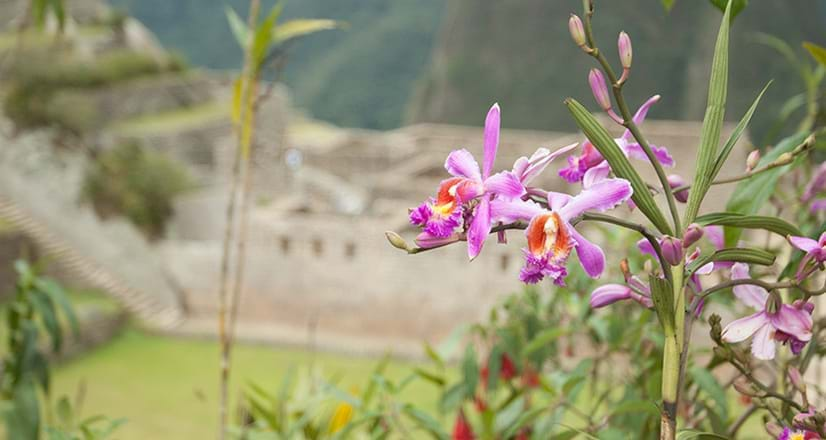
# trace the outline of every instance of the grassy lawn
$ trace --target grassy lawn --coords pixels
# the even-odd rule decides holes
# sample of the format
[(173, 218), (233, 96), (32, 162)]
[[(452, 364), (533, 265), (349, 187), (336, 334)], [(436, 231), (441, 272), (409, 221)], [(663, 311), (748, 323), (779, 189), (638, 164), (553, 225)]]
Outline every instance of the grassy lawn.
[[(130, 328), (109, 344), (57, 368), (55, 374), (55, 396), (66, 394), (74, 396), (79, 383), (85, 381), (86, 395), (83, 410), (84, 415), (104, 414), (113, 418), (124, 417), (128, 419), (127, 424), (120, 428), (115, 437), (119, 439), (189, 439), (215, 438), (217, 424), (218, 346), (214, 341), (183, 339), (146, 334)], [(262, 346), (239, 346), (235, 352), (232, 384), (234, 396), (249, 380), (275, 390), (289, 369), (295, 367), (297, 371), (305, 371), (313, 364), (321, 368), (325, 377), (340, 376), (340, 388), (347, 390), (354, 388), (363, 390), (378, 360), (308, 352), (295, 349), (278, 349)], [(435, 389), (420, 381), (406, 390), (405, 400), (430, 408), (434, 407)], [(413, 364), (394, 360), (388, 367), (385, 375), (397, 381), (409, 374)]]

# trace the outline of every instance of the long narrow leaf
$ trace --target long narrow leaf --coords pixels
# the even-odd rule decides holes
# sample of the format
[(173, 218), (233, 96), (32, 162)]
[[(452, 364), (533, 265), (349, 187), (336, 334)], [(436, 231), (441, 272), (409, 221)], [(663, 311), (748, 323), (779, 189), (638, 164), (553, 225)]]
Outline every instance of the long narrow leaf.
[(709, 180), (713, 182), (728, 158), (733, 148), (740, 138), (745, 129), (748, 125), (762, 97), (773, 81), (769, 81), (756, 98), (749, 109), (735, 128), (723, 148), (720, 152), (715, 162), (713, 171)]
[(342, 27), (342, 23), (335, 20), (327, 19), (294, 19), (278, 25), (273, 31), (272, 44), (277, 45), (282, 43), (288, 40), (314, 33), (325, 30), (330, 30)]
[(723, 17), (716, 43), (709, 84), (707, 109), (705, 114), (698, 153), (696, 162), (697, 166), (692, 190), (690, 191), (688, 203), (685, 214), (685, 224), (691, 223), (697, 214), (704, 197), (710, 186), (712, 173), (714, 169), (714, 161), (717, 157), (717, 149), (724, 120), (728, 75), (728, 51), (731, 2), (729, 2)]
[(760, 249), (744, 248), (726, 248), (709, 255), (699, 258), (685, 268), (689, 276), (693, 275), (698, 269), (707, 264), (713, 262), (740, 262), (759, 265), (768, 266), (774, 263), (775, 259), (774, 255), (766, 251)]
[(696, 218), (695, 222), (703, 226), (710, 225), (726, 226), (750, 229), (760, 229), (776, 233), (782, 236), (793, 235), (798, 236), (802, 235), (800, 229), (780, 218), (769, 216), (745, 215), (739, 213), (722, 212), (707, 214)]
[(614, 140), (607, 131), (594, 117), (587, 109), (575, 100), (570, 98), (565, 101), (568, 108), (577, 124), (586, 136), (600, 153), (608, 162), (615, 176), (628, 180), (633, 188), (633, 194), (632, 198), (640, 210), (662, 234), (673, 235), (670, 225), (658, 207), (642, 177), (638, 174)]
[(227, 20), (233, 35), (239, 46), (242, 48), (246, 47), (249, 31), (246, 25), (236, 12), (236, 11), (229, 6), (225, 6), (225, 13), (227, 17)]

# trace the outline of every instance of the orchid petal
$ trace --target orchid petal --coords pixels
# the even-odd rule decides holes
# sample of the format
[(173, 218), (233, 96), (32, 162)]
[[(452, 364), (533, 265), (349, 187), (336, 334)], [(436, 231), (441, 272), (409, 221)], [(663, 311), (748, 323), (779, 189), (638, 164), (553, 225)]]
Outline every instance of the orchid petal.
[(586, 239), (574, 228), (569, 226), (569, 230), (573, 239), (576, 243), (575, 247), (581, 266), (591, 278), (597, 278), (603, 273), (605, 265), (605, 256), (601, 248), (590, 242)]
[(476, 181), (482, 181), (478, 164), (471, 153), (465, 149), (453, 150), (448, 156), (445, 163), (446, 170), (452, 175), (458, 177), (462, 177)]
[(720, 226), (714, 225), (704, 227), (705, 235), (715, 248), (715, 249), (720, 250), (725, 248), (725, 244), (723, 228)]
[(586, 171), (583, 177), (583, 188), (587, 189), (600, 182), (606, 179), (610, 172), (610, 167), (607, 161), (603, 161), (603, 162), (596, 166), (591, 168)]
[[(578, 143), (574, 143), (551, 152), (545, 148), (540, 148), (528, 159), (521, 157), (514, 166), (514, 174), (518, 176), (522, 183), (526, 185), (542, 172), (550, 163), (558, 157), (569, 152), (578, 146)], [(521, 171), (517, 172), (517, 167), (524, 158), (524, 160)]]
[(648, 239), (643, 238), (643, 239), (638, 240), (637, 245), (638, 249), (644, 254), (647, 254), (653, 257), (657, 257), (656, 253), (651, 243)]
[(486, 191), (508, 198), (518, 198), (525, 194), (525, 189), (519, 179), (512, 173), (508, 171), (502, 171), (486, 179), (484, 183)]
[(608, 284), (599, 287), (592, 292), (590, 299), (590, 306), (593, 308), (600, 308), (614, 303), (618, 301), (631, 298), (631, 289), (627, 286), (616, 284)]
[(455, 242), (459, 242), (459, 236), (455, 233), (447, 237), (441, 237), (431, 234), (427, 232), (422, 232), (415, 238), (415, 242), (419, 247), (427, 249), (446, 245)]
[(490, 204), (491, 217), (495, 222), (512, 223), (518, 221), (528, 221), (545, 211), (540, 205), (532, 201), (524, 201), (519, 199), (511, 200), (507, 200), (496, 198)]
[(695, 271), (695, 274), (700, 275), (707, 275), (711, 273), (712, 273), (715, 268), (715, 264), (716, 263), (712, 262), (704, 265), (699, 268)]
[(547, 196), (549, 208), (553, 211), (558, 211), (570, 202), (574, 198), (568, 194), (550, 191), (549, 191)]
[(814, 251), (820, 248), (820, 244), (816, 241), (812, 239), (807, 237), (793, 236), (789, 236), (788, 239), (791, 245), (805, 252), (809, 253)]
[(826, 198), (821, 198), (823, 199), (817, 199), (812, 201), (810, 205), (810, 212), (812, 213), (816, 213), (819, 211), (826, 211)]
[(560, 217), (566, 222), (586, 211), (592, 210), (600, 212), (610, 209), (620, 204), (630, 198), (633, 192), (630, 183), (623, 179), (606, 179), (590, 187), (571, 199), (571, 201), (559, 210)]
[(774, 339), (774, 331), (771, 326), (765, 325), (756, 332), (751, 345), (751, 351), (754, 357), (761, 360), (772, 360), (775, 356), (776, 348), (776, 343)]
[(478, 256), (487, 237), (491, 229), (490, 215), (491, 216), (490, 202), (487, 197), (483, 197), (476, 208), (474, 216), (467, 233), (468, 249), (468, 254), (471, 261)]
[[(636, 125), (641, 125), (644, 121), (651, 106), (655, 103), (659, 101), (661, 95), (654, 95), (647, 100), (636, 112), (632, 119)], [(621, 137), (624, 139), (630, 139), (631, 135), (630, 130), (626, 130)]]
[(497, 102), (491, 108), (486, 116), (484, 134), (483, 178), (487, 178), (490, 174), (494, 164), (498, 147), (500, 130), (500, 108)]
[(769, 320), (765, 313), (761, 311), (746, 317), (738, 319), (728, 324), (722, 331), (722, 339), (727, 342), (734, 343), (744, 341), (760, 329), (760, 328), (769, 324)]
[[(667, 167), (672, 167), (675, 165), (675, 161), (666, 148), (650, 145), (651, 150), (658, 162)], [(640, 160), (648, 160), (648, 157), (639, 143), (628, 143), (625, 147), (625, 152), (627, 153), (628, 157)]]
[[(748, 306), (758, 310), (764, 309), (767, 300), (769, 296), (768, 292), (762, 287), (754, 285), (742, 284), (733, 287), (733, 292), (738, 299)], [(749, 268), (745, 263), (736, 263), (732, 266), (731, 273), (731, 280), (750, 279)]]
[(783, 304), (779, 310), (774, 314), (770, 316), (771, 322), (774, 327), (792, 336), (801, 341), (809, 341), (812, 337), (812, 332), (813, 320), (811, 315), (805, 311), (785, 304)]

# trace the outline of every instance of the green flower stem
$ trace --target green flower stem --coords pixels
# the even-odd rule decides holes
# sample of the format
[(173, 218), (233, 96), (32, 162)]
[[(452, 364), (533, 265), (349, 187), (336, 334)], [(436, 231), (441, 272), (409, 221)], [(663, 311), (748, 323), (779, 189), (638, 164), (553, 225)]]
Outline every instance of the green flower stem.
[(640, 145), (654, 169), (661, 184), (668, 203), (669, 209), (673, 219), (675, 235), (681, 236), (683, 232), (674, 194), (669, 184), (664, 170), (654, 154), (647, 140), (634, 122), (632, 114), (629, 109), (622, 92), (624, 82), (619, 81), (613, 69), (601, 51), (596, 47), (591, 22), (594, 11), (592, 0), (583, 0), (585, 12), (584, 28), (588, 45), (591, 49), (588, 53), (598, 61), (611, 84), (614, 96), (623, 121), (623, 126), (627, 128)]

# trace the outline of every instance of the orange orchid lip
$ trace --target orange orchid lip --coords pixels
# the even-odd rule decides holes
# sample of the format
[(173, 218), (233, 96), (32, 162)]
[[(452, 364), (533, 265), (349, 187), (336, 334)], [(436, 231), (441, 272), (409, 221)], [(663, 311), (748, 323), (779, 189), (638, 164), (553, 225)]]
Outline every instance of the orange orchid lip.
[(571, 251), (571, 240), (570, 233), (559, 215), (555, 212), (549, 212), (538, 216), (532, 221), (528, 228), (527, 232), (528, 250), (533, 254), (537, 256), (552, 255), (554, 260), (557, 261), (567, 258)]

